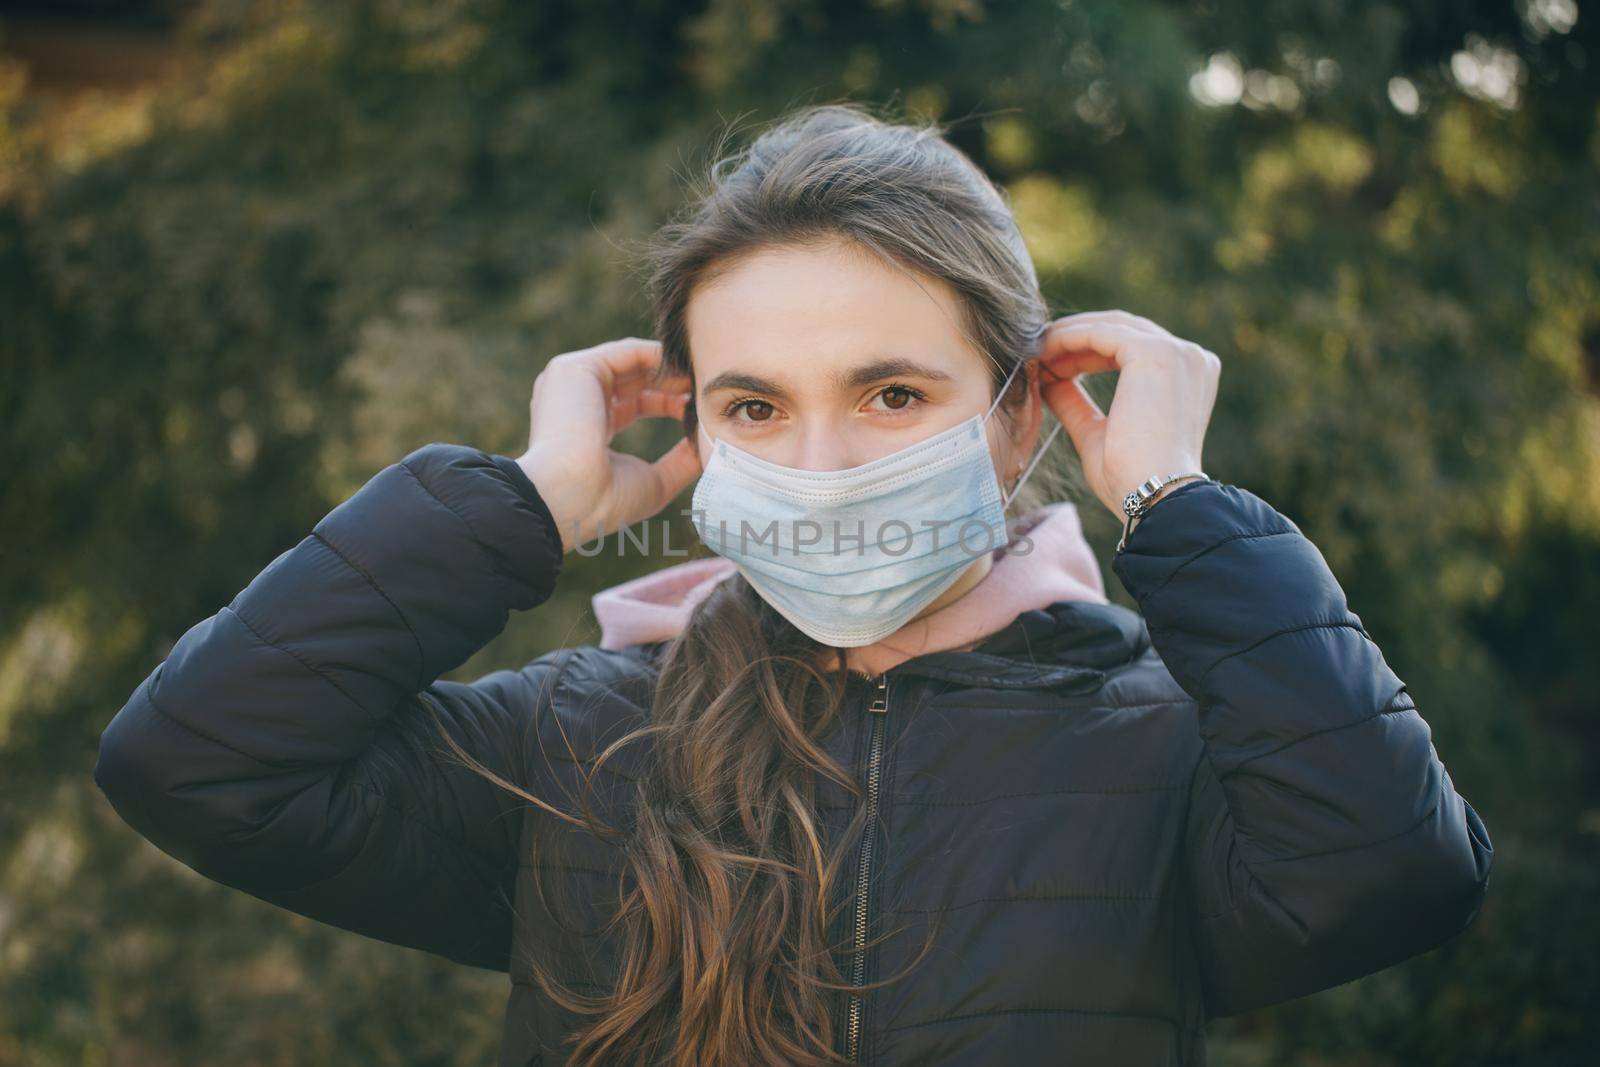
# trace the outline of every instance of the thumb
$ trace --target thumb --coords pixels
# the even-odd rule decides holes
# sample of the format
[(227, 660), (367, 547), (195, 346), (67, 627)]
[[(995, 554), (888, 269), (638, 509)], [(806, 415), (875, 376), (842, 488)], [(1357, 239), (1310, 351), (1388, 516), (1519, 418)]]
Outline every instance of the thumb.
[(658, 507), (664, 507), (697, 478), (703, 468), (693, 440), (685, 437), (650, 465), (650, 470), (658, 488)]
[(1041, 388), (1041, 396), (1066, 428), (1081, 454), (1096, 437), (1103, 435), (1106, 416), (1084, 387), (1079, 376), (1075, 375), (1070, 378), (1048, 383)]

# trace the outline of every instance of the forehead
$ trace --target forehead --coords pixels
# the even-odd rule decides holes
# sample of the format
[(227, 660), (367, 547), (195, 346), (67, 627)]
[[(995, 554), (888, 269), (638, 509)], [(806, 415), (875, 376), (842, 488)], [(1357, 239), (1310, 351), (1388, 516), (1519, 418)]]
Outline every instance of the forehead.
[(822, 383), (848, 366), (887, 356), (899, 356), (951, 370), (983, 370), (984, 360), (961, 332), (959, 299), (943, 281), (887, 265), (863, 250), (834, 242), (815, 246), (786, 246), (762, 250), (742, 259), (696, 289), (685, 312), (695, 379), (700, 382), (727, 370), (755, 372), (789, 381)]

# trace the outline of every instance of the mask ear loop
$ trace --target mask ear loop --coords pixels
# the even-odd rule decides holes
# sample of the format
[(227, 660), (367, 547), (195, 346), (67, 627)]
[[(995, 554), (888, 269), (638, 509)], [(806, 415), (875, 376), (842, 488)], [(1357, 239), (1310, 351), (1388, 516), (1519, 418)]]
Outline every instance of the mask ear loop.
[(1045, 440), (1028, 465), (1014, 483), (1014, 487), (1010, 494), (1003, 496), (1002, 509), (1008, 507), (1025, 482), (1038, 462), (1042, 459), (1050, 444), (1063, 425), (1058, 421), (1047, 436)]
[[(1008, 508), (1037, 464), (1042, 458), (1056, 435), (1062, 427), (1062, 423), (1058, 421), (1047, 436), (1027, 466), (1014, 482), (1011, 492), (1007, 495), (1002, 489), (1002, 510)], [(1019, 369), (1025, 365), (1025, 361), (1019, 361), (1014, 366), (985, 416), (985, 422), (996, 408), (1008, 389), (1012, 380)]]
[(990, 407), (982, 418), (985, 424), (992, 415), (1008, 390), (1017, 371), (1023, 364), (1019, 361), (1008, 374)]

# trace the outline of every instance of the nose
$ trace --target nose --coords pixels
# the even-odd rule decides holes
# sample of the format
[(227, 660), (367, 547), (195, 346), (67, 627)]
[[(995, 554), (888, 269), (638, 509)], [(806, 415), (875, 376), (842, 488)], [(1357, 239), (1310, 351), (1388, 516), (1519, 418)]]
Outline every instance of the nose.
[[(857, 455), (838, 427), (827, 423), (813, 422), (783, 436), (781, 440), (765, 441), (742, 445), (731, 438), (729, 444), (775, 464), (809, 472), (828, 472), (848, 469), (876, 458), (872, 454)], [(703, 425), (698, 428), (702, 439), (703, 455), (708, 458), (715, 442), (710, 433)]]
[(852, 455), (842, 434), (835, 427), (818, 423), (803, 429), (790, 444), (788, 457), (774, 461), (802, 470), (817, 472), (829, 472), (847, 469), (865, 461)]
[[(731, 444), (778, 466), (823, 473), (832, 470), (847, 470), (878, 458), (894, 446), (881, 440), (863, 440), (860, 434), (850, 434), (850, 428), (824, 419), (809, 419), (767, 441), (744, 443), (734, 440)], [(716, 440), (705, 427), (700, 426), (702, 455), (708, 458)]]

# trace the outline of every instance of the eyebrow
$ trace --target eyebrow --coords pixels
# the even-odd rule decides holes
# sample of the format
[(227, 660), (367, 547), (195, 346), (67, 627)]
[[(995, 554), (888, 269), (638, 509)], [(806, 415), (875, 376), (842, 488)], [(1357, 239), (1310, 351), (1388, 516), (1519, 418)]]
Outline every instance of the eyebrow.
[[(903, 357), (882, 357), (834, 375), (832, 379), (836, 390), (843, 391), (853, 389), (890, 377), (916, 377), (928, 380), (944, 382), (953, 380), (953, 375), (943, 370), (922, 364)], [(701, 388), (702, 395), (707, 395), (720, 389), (733, 389), (770, 395), (785, 400), (791, 399), (790, 394), (779, 384), (763, 377), (746, 373), (729, 371), (715, 376)]]

